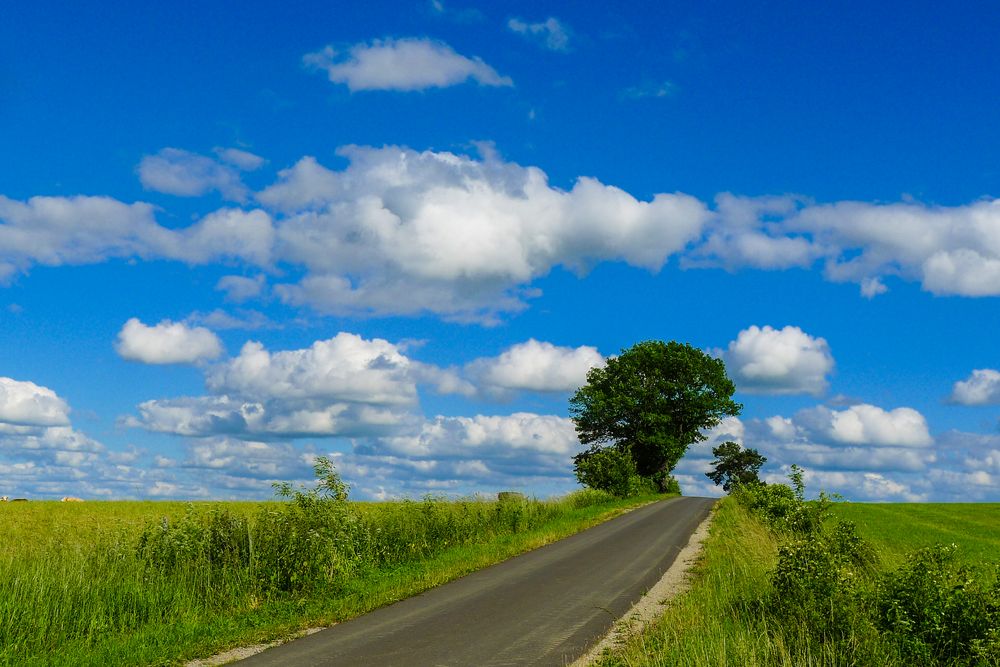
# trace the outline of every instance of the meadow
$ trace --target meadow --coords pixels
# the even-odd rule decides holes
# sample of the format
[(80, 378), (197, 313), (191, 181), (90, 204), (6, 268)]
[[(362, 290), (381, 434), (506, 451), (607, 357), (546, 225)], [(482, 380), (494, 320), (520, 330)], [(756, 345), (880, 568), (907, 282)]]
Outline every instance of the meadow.
[(578, 531), (653, 498), (616, 499), (591, 490), (548, 501), (513, 496), (498, 501), (479, 498), (360, 503), (346, 501), (346, 489), (321, 486), (309, 491), (286, 489), (286, 501), (254, 503), (92, 502), (77, 504), (38, 502), (0, 505), (0, 665), (175, 665), (236, 646), (286, 637), (298, 630), (341, 621)]
[[(775, 527), (735, 498), (728, 497), (718, 504), (691, 590), (671, 603), (664, 616), (602, 658), (599, 665), (636, 667), (678, 665), (707, 666), (842, 665), (1000, 665), (997, 619), (1000, 614), (1000, 587), (994, 566), (1000, 559), (1000, 504), (880, 504), (832, 503), (822, 536), (806, 538)], [(849, 557), (838, 556), (837, 539), (849, 545)], [(961, 636), (970, 630), (988, 638), (985, 642)], [(927, 649), (930, 641), (950, 637), (954, 641)], [(838, 527), (841, 520), (855, 522), (856, 532)]]

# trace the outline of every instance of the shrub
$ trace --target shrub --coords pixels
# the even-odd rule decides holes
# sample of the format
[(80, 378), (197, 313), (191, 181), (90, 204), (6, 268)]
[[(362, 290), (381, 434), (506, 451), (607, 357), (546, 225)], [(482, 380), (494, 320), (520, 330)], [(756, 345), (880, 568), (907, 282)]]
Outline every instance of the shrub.
[(630, 454), (613, 447), (599, 447), (587, 451), (576, 456), (574, 471), (579, 482), (587, 487), (605, 491), (617, 497), (626, 497), (637, 494), (640, 490), (642, 481), (637, 472), (636, 465)]
[(1000, 578), (995, 577), (991, 586), (984, 585), (968, 568), (955, 566), (956, 545), (937, 545), (914, 552), (900, 569), (882, 577), (876, 595), (877, 622), (881, 629), (890, 635), (908, 661), (914, 664), (1000, 664)]

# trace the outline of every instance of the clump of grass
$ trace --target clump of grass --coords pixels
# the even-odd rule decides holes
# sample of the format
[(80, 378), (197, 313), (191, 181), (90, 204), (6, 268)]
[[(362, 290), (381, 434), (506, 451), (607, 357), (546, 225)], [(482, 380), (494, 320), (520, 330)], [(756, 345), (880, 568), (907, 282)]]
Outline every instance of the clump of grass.
[(626, 507), (651, 498), (615, 499), (604, 493), (588, 491), (549, 501), (512, 497), (499, 502), (475, 498), (453, 501), (430, 497), (417, 501), (369, 504), (347, 502), (347, 489), (328, 460), (317, 461), (318, 484), (313, 488), (277, 487), (284, 503), (187, 505), (182, 512), (138, 524), (130, 519), (123, 530), (85, 528), (85, 541), (72, 541), (70, 523), (63, 523), (59, 539), (19, 551), (6, 546), (0, 550), (0, 664), (168, 664), (185, 657), (203, 656), (235, 644), (277, 638), (302, 626), (340, 621), (581, 529)]

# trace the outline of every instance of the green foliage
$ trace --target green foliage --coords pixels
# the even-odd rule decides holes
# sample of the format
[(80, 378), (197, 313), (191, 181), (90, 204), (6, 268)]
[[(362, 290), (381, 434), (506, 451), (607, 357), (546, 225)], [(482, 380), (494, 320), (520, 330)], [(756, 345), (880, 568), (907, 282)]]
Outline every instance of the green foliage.
[(637, 472), (635, 463), (629, 453), (612, 448), (595, 447), (574, 457), (574, 471), (578, 481), (586, 487), (607, 492), (617, 497), (629, 497), (637, 494), (642, 486), (642, 481)]
[(911, 664), (1000, 664), (1000, 578), (994, 575), (992, 585), (986, 584), (968, 568), (956, 565), (956, 545), (937, 545), (914, 552), (902, 568), (881, 577), (875, 597), (876, 622), (891, 638)]
[(724, 363), (689, 345), (675, 342), (645, 341), (623, 351), (619, 356), (610, 358), (604, 367), (591, 369), (587, 376), (587, 384), (579, 389), (570, 400), (570, 410), (581, 443), (593, 446), (609, 445), (631, 456), (639, 475), (649, 478), (661, 473), (669, 473), (691, 444), (705, 440), (701, 431), (717, 425), (723, 416), (740, 414), (742, 406), (731, 399), (736, 387), (726, 374)]
[(761, 483), (758, 474), (761, 467), (767, 459), (759, 454), (756, 449), (742, 448), (737, 442), (727, 441), (712, 449), (715, 459), (712, 463), (714, 469), (704, 474), (717, 485), (722, 484), (724, 490), (728, 493), (742, 485)]
[(816, 534), (832, 512), (832, 498), (821, 491), (818, 500), (806, 501), (802, 469), (793, 463), (789, 476), (792, 485), (754, 483), (738, 486), (733, 495), (742, 504), (757, 514), (777, 530), (801, 534)]
[(847, 663), (867, 662), (866, 654), (897, 655), (903, 664), (938, 665), (1000, 664), (1000, 578), (995, 576), (989, 585), (967, 568), (955, 565), (956, 546), (924, 548), (911, 555), (904, 566), (893, 572), (879, 574), (873, 549), (861, 538), (854, 523), (842, 520), (831, 527), (825, 522), (831, 513), (831, 499), (822, 493), (817, 501), (806, 501), (802, 470), (794, 465), (789, 476), (792, 486), (749, 484), (740, 487), (733, 497), (787, 537), (778, 549), (778, 562), (770, 578), (771, 589), (762, 608), (783, 628), (783, 638), (798, 654), (808, 653), (810, 645), (828, 646)]

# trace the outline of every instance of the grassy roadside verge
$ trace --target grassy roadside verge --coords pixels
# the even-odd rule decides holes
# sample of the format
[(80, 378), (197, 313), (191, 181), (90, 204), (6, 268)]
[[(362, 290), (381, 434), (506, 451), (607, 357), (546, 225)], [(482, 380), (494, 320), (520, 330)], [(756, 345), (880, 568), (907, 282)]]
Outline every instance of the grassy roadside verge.
[(756, 615), (742, 603), (768, 584), (767, 572), (775, 566), (777, 544), (769, 529), (737, 503), (724, 499), (716, 505), (701, 558), (691, 574), (695, 580), (692, 589), (674, 601), (662, 616), (640, 633), (631, 637), (615, 651), (602, 657), (597, 664), (606, 667), (627, 665), (631, 667), (661, 665), (747, 666), (781, 664), (781, 647), (774, 646), (752, 617)]
[[(579, 496), (512, 507), (503, 503), (430, 501), (358, 509), (367, 530), (387, 531), (397, 543), (401, 530), (410, 532), (412, 557), (373, 558), (354, 568), (337, 578), (336, 585), (266, 595), (254, 582), (241, 581), (238, 570), (218, 571), (206, 588), (204, 568), (186, 567), (168, 573), (185, 581), (167, 581), (166, 575), (137, 562), (133, 539), (124, 550), (98, 538), (93, 546), (63, 543), (61, 553), (33, 550), (33, 557), (21, 561), (9, 553), (0, 559), (0, 664), (53, 665), (172, 665), (237, 646), (285, 638), (299, 629), (342, 621), (584, 529), (660, 496), (624, 499)], [(455, 526), (461, 517), (491, 521), (490, 529), (453, 546), (431, 534), (428, 526)], [(149, 618), (149, 605), (161, 602), (168, 611), (158, 618)], [(96, 564), (105, 581), (88, 580)], [(82, 625), (76, 617), (83, 612), (91, 617)], [(28, 636), (27, 627), (37, 628), (41, 636)], [(75, 637), (65, 630), (68, 623), (77, 628)]]
[[(996, 665), (1000, 664), (997, 622), (1000, 618), (1000, 582), (989, 565), (997, 560), (995, 544), (1000, 534), (1000, 505), (878, 505), (835, 503), (829, 508), (834, 521), (805, 534), (776, 530), (763, 517), (729, 496), (716, 505), (716, 513), (690, 591), (673, 602), (662, 617), (598, 661), (600, 666), (731, 665)], [(857, 534), (841, 520), (858, 522)]]

